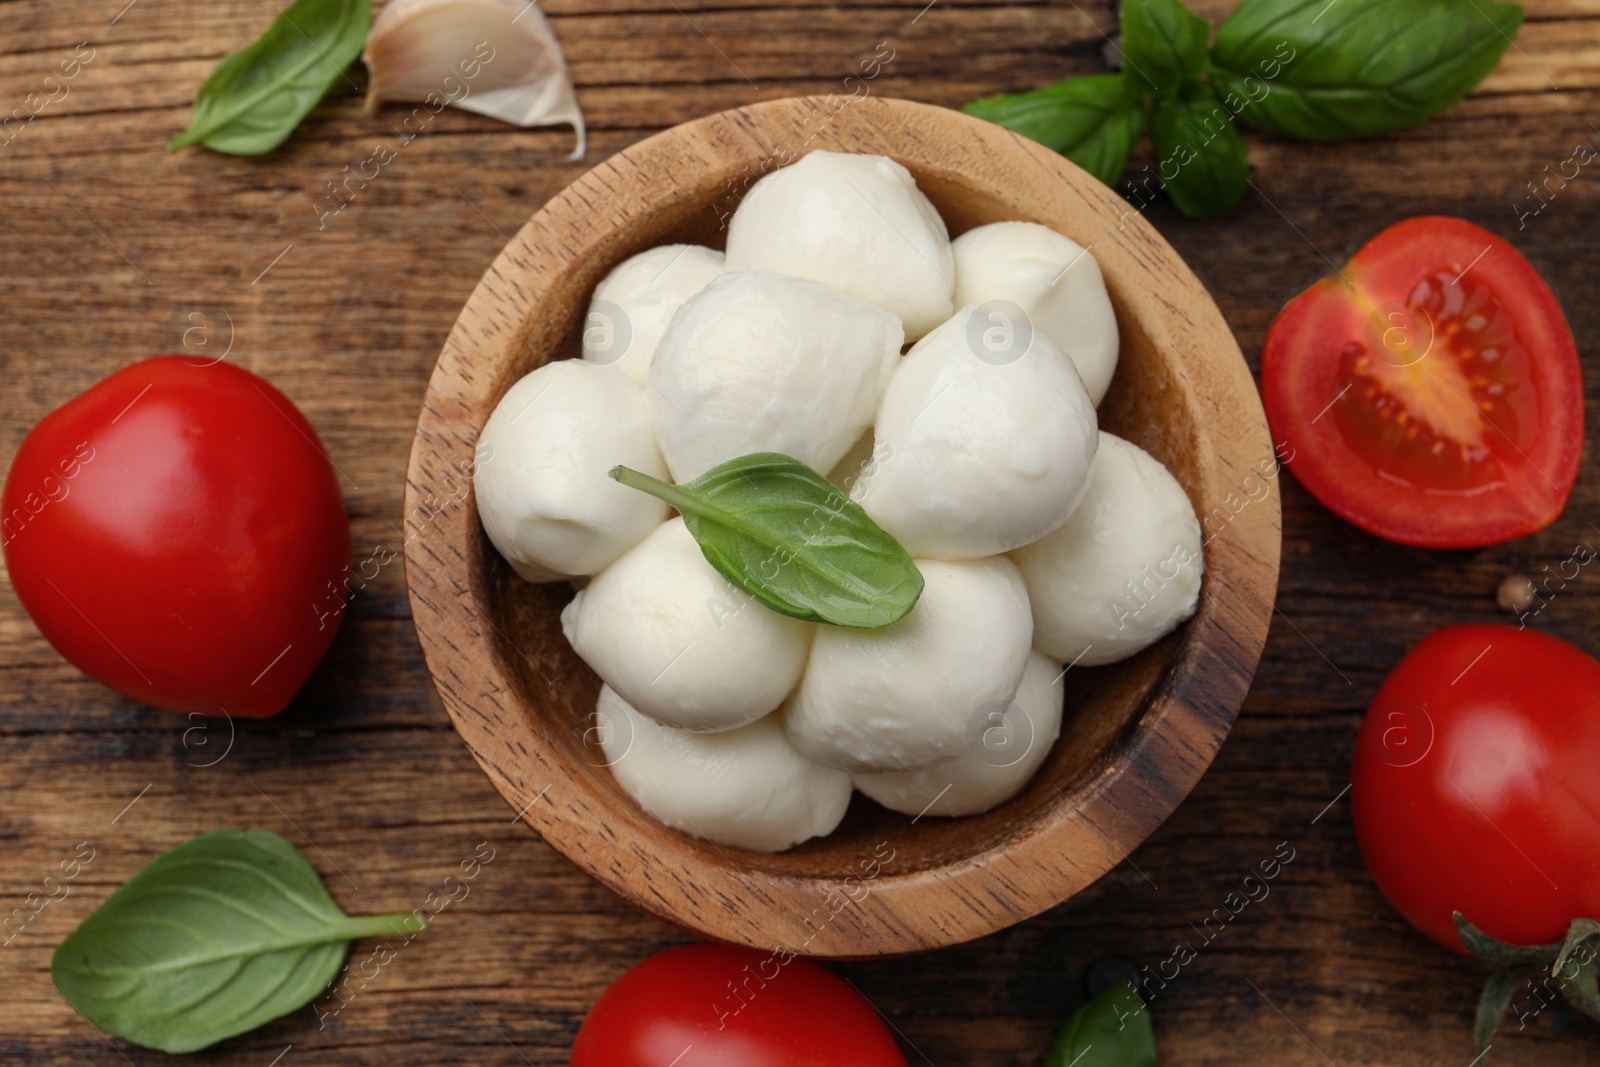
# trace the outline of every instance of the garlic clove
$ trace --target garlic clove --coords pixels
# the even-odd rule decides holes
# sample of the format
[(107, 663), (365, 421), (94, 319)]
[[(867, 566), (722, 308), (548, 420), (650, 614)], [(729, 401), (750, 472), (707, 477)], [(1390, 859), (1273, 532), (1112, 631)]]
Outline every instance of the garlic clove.
[(392, 101), (446, 104), (524, 127), (571, 124), (577, 134), (577, 148), (570, 158), (580, 159), (586, 150), (586, 129), (564, 55), (542, 11), (530, 0), (392, 0), (375, 19), (363, 56), (370, 73), (367, 110)]

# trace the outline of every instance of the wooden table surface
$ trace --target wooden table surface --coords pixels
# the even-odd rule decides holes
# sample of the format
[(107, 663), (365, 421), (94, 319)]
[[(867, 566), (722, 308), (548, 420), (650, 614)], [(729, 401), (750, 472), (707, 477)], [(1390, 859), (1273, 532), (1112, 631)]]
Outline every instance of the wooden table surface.
[[(359, 560), (401, 540), (401, 488), (417, 407), (437, 353), (462, 303), (509, 234), (581, 170), (659, 128), (750, 100), (833, 91), (886, 41), (895, 55), (871, 91), (943, 104), (1103, 69), (1102, 47), (1117, 21), (1109, 2), (899, 1), (819, 7), (796, 0), (547, 0), (592, 128), (587, 160), (568, 163), (569, 131), (524, 131), (447, 109), (333, 217), (326, 184), (397, 138), (388, 114), (362, 114), (359, 65), (282, 149), (261, 160), (163, 150), (216, 58), (255, 37), (275, 13), (257, 0), (9, 0), (0, 4), (0, 112), (20, 105), (73, 50), (92, 56), (61, 97), (0, 150), (0, 461), (43, 414), (124, 364), (163, 351), (221, 355), (268, 377), (303, 408), (342, 473)], [(629, 964), (684, 937), (618, 902), (518, 823), (459, 742), (423, 669), (397, 561), (357, 594), (331, 653), (288, 712), (270, 721), (208, 727), (117, 698), (58, 658), (0, 582), (0, 911), (9, 912), (84, 841), (95, 855), (76, 882), (0, 950), (0, 1062), (156, 1065), (166, 1057), (100, 1036), (56, 995), (47, 972), (52, 948), (111, 889), (159, 852), (211, 827), (269, 827), (298, 844), (350, 913), (410, 910), (484, 841), (495, 857), (460, 900), (338, 1012), (305, 1010), (196, 1058), (222, 1064), (562, 1064), (587, 1006)], [(1215, 766), (1169, 822), (1120, 867), (1079, 898), (997, 936), (916, 959), (834, 965), (893, 1021), (913, 1065), (1035, 1065), (1098, 960), (1157, 966), (1182, 942), (1198, 955), (1153, 1001), (1162, 1064), (1469, 1065), (1471, 1016), (1483, 972), (1413, 933), (1382, 900), (1362, 865), (1343, 798), (1359, 716), (1385, 673), (1420, 636), (1448, 622), (1505, 619), (1493, 591), (1506, 573), (1536, 573), (1600, 538), (1600, 471), (1589, 454), (1565, 516), (1541, 534), (1482, 551), (1426, 552), (1380, 542), (1336, 520), (1286, 477), (1280, 609), (1253, 692)], [(1533, 0), (1515, 49), (1473, 97), (1419, 131), (1330, 147), (1248, 134), (1254, 187), (1233, 220), (1192, 224), (1159, 202), (1147, 214), (1208, 285), (1253, 365), (1277, 308), (1382, 227), (1415, 213), (1457, 213), (1512, 240), (1553, 285), (1584, 352), (1600, 342), (1599, 195), (1587, 170), (1532, 216), (1527, 183), (1557, 172), (1577, 144), (1600, 142), (1600, 1)], [(1498, 1064), (1600, 1064), (1600, 1029), (1556, 1005), (1495, 1044)], [(1600, 575), (1586, 569), (1531, 625), (1600, 652)], [(1196, 928), (1258, 863), (1282, 848), (1295, 856), (1271, 888), (1208, 943)], [(1197, 8), (1217, 19), (1232, 5), (1210, 0)]]

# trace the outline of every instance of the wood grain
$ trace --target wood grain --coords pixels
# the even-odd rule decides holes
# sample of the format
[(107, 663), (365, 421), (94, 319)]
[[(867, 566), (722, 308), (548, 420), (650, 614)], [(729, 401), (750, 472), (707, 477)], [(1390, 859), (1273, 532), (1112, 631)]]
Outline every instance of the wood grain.
[[(460, 308), (511, 233), (589, 165), (666, 126), (754, 100), (832, 91), (885, 34), (904, 46), (873, 92), (943, 104), (1104, 68), (1093, 26), (1115, 33), (1109, 3), (965, 3), (822, 6), (785, 0), (661, 4), (654, 0), (561, 0), (551, 8), (596, 131), (586, 163), (566, 164), (567, 131), (517, 131), (448, 111), (322, 231), (313, 208), (324, 185), (393, 131), (361, 113), (356, 89), (337, 89), (282, 151), (258, 161), (162, 151), (211, 62), (256, 34), (275, 13), (245, 0), (141, 0), (111, 25), (127, 0), (10, 0), (0, 6), (0, 102), (8, 112), (81, 40), (100, 50), (70, 91), (0, 152), (0, 399), (0, 461), (41, 415), (114, 369), (157, 351), (179, 351), (197, 312), (221, 345), (234, 321), (232, 358), (271, 378), (305, 410), (343, 472), (359, 560), (381, 542), (402, 545), (405, 462), (428, 375)], [(258, 1067), (320, 1064), (561, 1065), (584, 1009), (633, 960), (684, 937), (624, 904), (519, 825), (459, 740), (426, 676), (397, 561), (356, 597), (332, 653), (292, 709), (270, 722), (241, 724), (229, 755), (213, 767), (184, 720), (133, 706), (86, 680), (55, 656), (0, 582), (0, 902), (9, 912), (79, 840), (99, 848), (73, 893), (0, 948), (0, 1062), (159, 1065), (167, 1057), (105, 1042), (59, 1000), (46, 974), (51, 949), (111, 888), (163, 848), (212, 826), (268, 826), (297, 842), (350, 912), (410, 908), (482, 839), (499, 851), (471, 892), (322, 1030), (309, 1010), (199, 1056), (199, 1062)], [(1117, 957), (1156, 969), (1182, 940), (1201, 952), (1153, 1002), (1163, 1065), (1467, 1065), (1479, 972), (1409, 931), (1377, 893), (1360, 862), (1341, 795), (1359, 715), (1388, 668), (1425, 632), (1450, 622), (1501, 619), (1493, 589), (1505, 573), (1551, 570), (1600, 525), (1600, 473), (1587, 461), (1565, 516), (1539, 535), (1481, 551), (1434, 553), (1385, 544), (1345, 526), (1284, 478), (1284, 555), (1277, 616), (1254, 688), (1218, 760), (1178, 811), (1130, 858), (1068, 904), (989, 938), (909, 960), (837, 965), (898, 1027), (913, 1065), (1033, 1066), (1096, 962)], [(1515, 51), (1477, 94), (1420, 130), (1339, 146), (1304, 145), (1248, 133), (1254, 188), (1234, 220), (1189, 224), (1159, 201), (1145, 215), (1207, 284), (1252, 366), (1277, 308), (1384, 225), (1424, 211), (1460, 214), (1514, 241), (1554, 286), (1584, 353), (1600, 345), (1600, 268), (1593, 251), (1600, 199), (1589, 169), (1519, 229), (1527, 182), (1560, 163), (1600, 125), (1593, 0), (1540, 0)], [(1600, 1030), (1557, 1005), (1495, 1045), (1498, 1065), (1600, 1064)], [(1531, 624), (1600, 652), (1600, 574), (1586, 571)], [(1298, 851), (1271, 891), (1205, 945), (1197, 926), (1282, 841)], [(1230, 3), (1195, 5), (1216, 19)]]

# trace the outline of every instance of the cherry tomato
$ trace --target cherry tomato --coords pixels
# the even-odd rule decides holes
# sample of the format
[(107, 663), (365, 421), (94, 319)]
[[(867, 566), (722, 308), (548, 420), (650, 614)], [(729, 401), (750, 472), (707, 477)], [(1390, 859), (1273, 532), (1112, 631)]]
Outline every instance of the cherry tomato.
[(874, 1008), (841, 979), (811, 962), (783, 953), (767, 953), (703, 942), (671, 949), (644, 960), (622, 975), (596, 1002), (580, 1029), (571, 1056), (572, 1067), (905, 1067), (905, 1061)]
[(1366, 531), (1397, 542), (1432, 547), (1479, 547), (1544, 528), (1562, 511), (1576, 477), (1583, 437), (1583, 390), (1575, 344), (1556, 298), (1526, 259), (1504, 240), (1461, 219), (1430, 215), (1406, 220), (1383, 231), (1358, 251), (1338, 275), (1319, 281), (1286, 305), (1269, 330), (1262, 361), (1262, 393), (1269, 424), (1296, 477), (1324, 505)]
[(227, 364), (201, 365), (170, 355), (136, 363), (106, 379), (45, 417), (25, 438), (12, 464), (1, 499), (5, 562), (20, 601), (52, 646), (84, 672), (129, 697), (174, 711), (265, 718), (283, 709), (319, 661), (336, 633), (344, 602), (343, 572), (350, 548), (348, 523), (334, 472), (311, 426), (284, 395), (257, 375)]
[(1548, 635), (1499, 625), (1448, 626), (1424, 638), (1401, 660), (1376, 694), (1360, 729), (1353, 766), (1352, 813), (1358, 842), (1377, 885), (1407, 920), (1442, 945), (1463, 951), (1451, 921), (1455, 910), (1492, 937), (1523, 946), (1559, 941), (1573, 918), (1600, 917), (1600, 664), (1573, 646)]

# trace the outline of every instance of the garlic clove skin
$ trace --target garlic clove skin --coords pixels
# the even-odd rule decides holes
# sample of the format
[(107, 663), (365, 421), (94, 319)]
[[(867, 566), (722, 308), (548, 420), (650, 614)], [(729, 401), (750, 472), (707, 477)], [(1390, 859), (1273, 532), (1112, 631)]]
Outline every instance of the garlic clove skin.
[(1060, 665), (1036, 649), (1030, 654), (1019, 689), (1005, 708), (995, 707), (968, 727), (966, 751), (950, 762), (918, 771), (855, 775), (853, 784), (865, 795), (891, 810), (918, 817), (925, 815), (956, 817), (986, 812), (1015, 795), (1032, 779), (1058, 739), (1062, 718), (1065, 674)]
[(848, 774), (809, 761), (791, 746), (774, 714), (737, 729), (718, 733), (693, 733), (661, 725), (635, 710), (608, 685), (602, 687), (593, 719), (609, 767), (621, 788), (650, 815), (674, 829), (724, 845), (765, 852), (781, 851), (810, 838), (827, 835), (837, 827), (850, 803), (851, 786)]
[(426, 103), (433, 112), (447, 104), (523, 127), (570, 124), (577, 134), (577, 147), (570, 159), (581, 159), (586, 149), (586, 129), (564, 55), (542, 11), (530, 0), (392, 0), (375, 20), (362, 57), (371, 74), (366, 106), (369, 111), (389, 101)]

